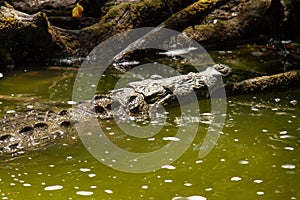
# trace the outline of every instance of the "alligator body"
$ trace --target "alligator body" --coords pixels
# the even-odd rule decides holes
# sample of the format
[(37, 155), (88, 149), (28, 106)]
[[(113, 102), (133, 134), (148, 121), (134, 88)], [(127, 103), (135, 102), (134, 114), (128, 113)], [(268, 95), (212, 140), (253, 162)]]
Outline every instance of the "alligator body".
[(208, 97), (208, 87), (210, 92), (216, 90), (223, 85), (222, 77), (228, 77), (231, 73), (231, 68), (225, 65), (217, 64), (212, 67), (208, 67), (205, 71), (196, 73), (190, 73), (186, 75), (181, 75), (167, 78), (163, 78), (157, 75), (152, 76), (150, 79), (129, 83), (126, 87), (119, 89), (110, 91), (104, 95), (95, 95), (93, 99), (83, 102), (79, 102), (71, 108), (58, 112), (50, 111), (46, 112), (36, 111), (31, 111), (27, 113), (18, 113), (11, 116), (4, 117), (0, 122), (0, 153), (16, 153), (40, 148), (51, 144), (57, 141), (65, 141), (68, 139), (77, 138), (76, 130), (74, 125), (76, 122), (77, 117), (83, 117), (86, 115), (91, 115), (99, 119), (108, 119), (112, 118), (125, 119), (130, 117), (149, 118), (149, 110), (155, 106), (161, 105), (166, 106), (174, 105), (180, 97), (184, 97), (192, 93), (200, 97)]

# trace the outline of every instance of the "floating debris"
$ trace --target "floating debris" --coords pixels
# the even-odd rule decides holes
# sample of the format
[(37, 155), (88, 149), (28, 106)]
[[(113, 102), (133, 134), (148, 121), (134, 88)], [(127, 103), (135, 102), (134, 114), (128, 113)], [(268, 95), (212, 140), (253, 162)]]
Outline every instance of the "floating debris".
[(175, 142), (180, 141), (180, 139), (176, 137), (163, 137), (162, 139), (166, 141), (177, 141)]
[(63, 188), (63, 186), (59, 185), (54, 185), (52, 186), (48, 186), (43, 189), (46, 191), (50, 191), (59, 190)]
[(233, 177), (232, 176), (231, 181), (239, 181), (243, 179), (240, 177)]
[(163, 169), (167, 169), (172, 170), (176, 169), (176, 167), (172, 165), (164, 165), (160, 167)]
[(77, 191), (76, 193), (77, 195), (86, 196), (90, 196), (94, 194), (92, 191)]
[(92, 171), (88, 168), (80, 168), (80, 171), (83, 172), (87, 172)]
[(259, 184), (263, 182), (263, 180), (257, 179), (252, 182), (257, 183)]
[(109, 189), (105, 189), (107, 190), (104, 190), (104, 192), (109, 194), (113, 194), (113, 191)]
[(287, 146), (283, 148), (286, 150), (293, 151), (295, 149), (292, 147)]
[(264, 195), (264, 192), (263, 191), (259, 191), (258, 190), (257, 195)]
[(185, 185), (184, 186), (188, 187), (192, 186), (192, 184), (188, 182), (183, 184)]
[(202, 196), (194, 195), (195, 196), (183, 197), (178, 196), (180, 197), (175, 197), (171, 199), (173, 200), (206, 200), (206, 198)]
[(78, 103), (75, 101), (67, 101), (67, 104), (70, 105), (76, 105)]
[(148, 185), (144, 185), (140, 187), (143, 189), (148, 189)]
[(249, 161), (245, 160), (241, 160), (240, 159), (239, 164), (244, 165), (250, 164), (249, 163)]
[(96, 174), (89, 174), (88, 176), (91, 178), (96, 176)]
[(293, 164), (284, 164), (280, 166), (284, 169), (294, 169), (297, 167)]

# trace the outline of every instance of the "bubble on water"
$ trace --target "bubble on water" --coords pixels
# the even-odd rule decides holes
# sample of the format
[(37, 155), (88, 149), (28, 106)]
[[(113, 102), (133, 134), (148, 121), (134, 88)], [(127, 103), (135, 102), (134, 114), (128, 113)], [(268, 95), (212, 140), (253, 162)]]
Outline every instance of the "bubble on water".
[(163, 181), (166, 183), (172, 183), (174, 181), (170, 179), (167, 179)]
[(258, 184), (263, 182), (263, 180), (259, 179), (257, 179), (252, 182), (257, 183), (258, 183)]
[(92, 171), (88, 168), (80, 168), (80, 171), (83, 172), (87, 172)]
[(239, 181), (243, 179), (240, 177), (233, 177), (232, 176), (231, 181)]
[(59, 190), (63, 188), (63, 186), (59, 185), (54, 185), (52, 186), (48, 186), (43, 189), (46, 191), (50, 191)]
[(93, 185), (89, 187), (92, 189), (96, 189), (98, 187)]
[(288, 163), (286, 164), (281, 165), (282, 168), (285, 169), (295, 169), (296, 167), (296, 165)]
[(89, 196), (93, 195), (93, 192), (91, 191), (77, 191), (76, 194), (78, 195), (85, 196)]
[(26, 187), (30, 187), (32, 185), (28, 183), (24, 183), (23, 186)]
[(104, 192), (109, 194), (113, 194), (113, 191), (109, 189), (105, 189), (107, 190), (104, 190)]
[(262, 131), (263, 133), (267, 133), (269, 131), (267, 129), (263, 129)]
[(212, 191), (214, 189), (212, 188), (205, 188), (205, 191)]
[(176, 169), (176, 167), (172, 165), (164, 165), (160, 167), (163, 169), (167, 169), (172, 170)]

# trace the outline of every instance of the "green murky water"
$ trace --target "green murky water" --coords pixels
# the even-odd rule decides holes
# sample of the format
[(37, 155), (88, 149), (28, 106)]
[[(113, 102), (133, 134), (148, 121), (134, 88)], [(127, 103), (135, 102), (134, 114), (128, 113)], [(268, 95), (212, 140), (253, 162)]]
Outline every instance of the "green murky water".
[[(44, 150), (26, 153), (16, 157), (6, 156), (0, 158), (0, 198), (5, 199), (171, 199), (177, 196), (200, 196), (211, 199), (300, 199), (300, 157), (299, 153), (300, 135), (300, 89), (286, 92), (254, 96), (228, 97), (228, 108), (225, 125), (222, 134), (213, 150), (203, 159), (199, 160), (197, 146), (203, 139), (207, 131), (208, 125), (200, 122), (196, 138), (193, 143), (185, 153), (177, 160), (152, 173), (127, 173), (115, 170), (101, 163), (88, 152), (80, 141), (70, 144), (57, 144)], [(76, 69), (49, 68), (45, 70), (29, 70), (8, 72), (0, 81), (0, 115), (4, 116), (8, 110), (25, 111), (32, 108), (41, 109), (64, 108), (68, 106), (67, 101), (71, 100), (72, 85), (76, 74)], [(104, 130), (111, 134), (110, 139), (121, 147), (137, 151), (151, 152), (164, 146), (168, 142), (163, 139), (173, 137), (178, 129), (174, 123), (163, 129), (158, 135), (151, 139), (145, 139), (131, 140), (109, 122), (102, 124)], [(210, 104), (208, 100), (201, 100), (199, 104), (202, 112), (210, 112)], [(105, 77), (103, 88), (111, 89), (111, 83), (117, 75)], [(175, 107), (168, 111), (174, 116), (178, 111)]]

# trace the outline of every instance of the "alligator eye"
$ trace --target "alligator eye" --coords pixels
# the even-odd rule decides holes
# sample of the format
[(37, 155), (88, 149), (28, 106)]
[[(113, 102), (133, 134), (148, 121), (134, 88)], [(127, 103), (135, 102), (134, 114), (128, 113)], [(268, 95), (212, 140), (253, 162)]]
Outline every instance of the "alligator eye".
[(0, 137), (0, 141), (3, 141), (10, 138), (12, 136), (8, 134), (5, 135), (3, 135)]
[(34, 128), (45, 129), (45, 130), (48, 129), (48, 125), (45, 123), (38, 123), (34, 125)]
[(32, 134), (34, 129), (32, 128), (34, 127), (28, 126), (25, 127), (18, 132), (23, 135), (26, 134)]

